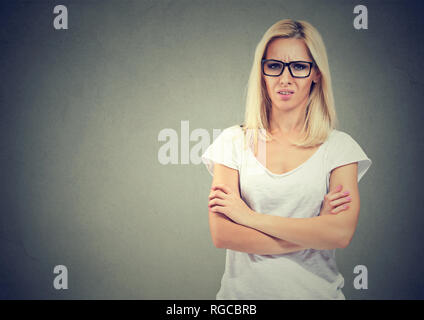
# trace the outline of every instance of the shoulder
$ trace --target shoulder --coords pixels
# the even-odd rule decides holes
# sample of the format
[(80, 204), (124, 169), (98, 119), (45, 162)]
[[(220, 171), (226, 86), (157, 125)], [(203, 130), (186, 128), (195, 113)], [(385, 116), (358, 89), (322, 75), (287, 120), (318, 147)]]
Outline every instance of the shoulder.
[(242, 125), (236, 124), (234, 125), (233, 125), (229, 127), (223, 129), (223, 132), (226, 132), (234, 134), (234, 135), (239, 134), (243, 132), (243, 130), (241, 126)]
[(240, 141), (243, 137), (243, 131), (242, 127), (238, 124), (231, 126), (224, 129), (223, 130), (220, 134), (224, 137), (222, 138), (230, 139), (234, 141)]
[(336, 129), (332, 129), (332, 130), (328, 136), (334, 140), (338, 139), (337, 140), (345, 138), (346, 136), (350, 136), (349, 134), (343, 131)]
[(344, 144), (348, 144), (356, 143), (356, 142), (349, 133), (337, 129), (333, 129), (330, 133), (328, 137), (328, 141), (330, 145), (337, 146), (343, 146)]
[(360, 147), (358, 143), (354, 140), (350, 134), (344, 131), (336, 129), (333, 129), (330, 133), (327, 140), (326, 155), (328, 159), (337, 158), (341, 157), (344, 154), (354, 152), (356, 153)]
[(371, 165), (372, 163), (371, 159), (367, 155), (360, 145), (349, 133), (339, 130), (333, 129), (329, 139), (329, 145), (327, 149), (326, 156), (328, 171), (330, 171), (337, 167), (355, 162), (358, 162), (358, 182)]

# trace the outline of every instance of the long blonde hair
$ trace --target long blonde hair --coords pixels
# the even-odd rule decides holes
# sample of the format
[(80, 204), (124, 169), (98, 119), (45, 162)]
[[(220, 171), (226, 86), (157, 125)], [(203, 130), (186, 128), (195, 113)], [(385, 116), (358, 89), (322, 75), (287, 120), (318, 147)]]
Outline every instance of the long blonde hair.
[(319, 71), (321, 76), (317, 83), (312, 83), (306, 109), (304, 123), (301, 132), (301, 141), (297, 143), (292, 142), (294, 145), (302, 147), (309, 147), (318, 145), (324, 142), (333, 128), (337, 127), (338, 123), (335, 111), (331, 79), (327, 55), (325, 46), (321, 36), (317, 30), (309, 23), (305, 21), (297, 21), (290, 19), (284, 19), (271, 26), (265, 33), (256, 48), (253, 64), (247, 86), (245, 118), (242, 128), (245, 134), (249, 132), (253, 139), (255, 155), (257, 152), (258, 140), (259, 134), (267, 141), (274, 139), (269, 131), (270, 127), (270, 120), (271, 102), (268, 95), (265, 82), (262, 75), (261, 65), (261, 61), (264, 57), (268, 44), (273, 40), (277, 38), (291, 38), (302, 39), (306, 45), (313, 60), (314, 64)]

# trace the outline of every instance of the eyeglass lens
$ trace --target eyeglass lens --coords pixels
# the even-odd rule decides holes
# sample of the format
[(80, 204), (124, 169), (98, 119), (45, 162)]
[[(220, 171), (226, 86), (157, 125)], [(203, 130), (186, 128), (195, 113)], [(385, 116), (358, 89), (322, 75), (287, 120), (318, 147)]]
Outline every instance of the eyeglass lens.
[[(290, 63), (290, 68), (293, 75), (293, 76), (298, 77), (306, 77), (309, 75), (310, 71), (310, 66), (308, 63), (300, 62)], [(265, 61), (264, 66), (264, 72), (266, 75), (277, 76), (281, 74), (281, 71), (284, 65), (282, 63), (275, 61)]]

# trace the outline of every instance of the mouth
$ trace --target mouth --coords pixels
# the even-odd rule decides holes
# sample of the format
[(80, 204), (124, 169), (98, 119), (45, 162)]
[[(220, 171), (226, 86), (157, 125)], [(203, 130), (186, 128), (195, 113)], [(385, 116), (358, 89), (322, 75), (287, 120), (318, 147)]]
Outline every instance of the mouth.
[(279, 91), (276, 93), (287, 96), (294, 93), (294, 91), (292, 90), (282, 90), (280, 91)]
[(280, 90), (282, 91), (278, 91), (277, 94), (282, 97), (289, 97), (293, 95), (294, 93), (294, 91), (290, 90)]

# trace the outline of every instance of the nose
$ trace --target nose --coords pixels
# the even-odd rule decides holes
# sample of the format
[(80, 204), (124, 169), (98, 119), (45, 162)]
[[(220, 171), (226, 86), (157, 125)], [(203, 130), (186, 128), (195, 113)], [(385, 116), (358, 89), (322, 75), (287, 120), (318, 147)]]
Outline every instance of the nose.
[(290, 73), (289, 67), (287, 66), (286, 66), (283, 71), (279, 78), (280, 78), (280, 83), (290, 83), (292, 81), (292, 77)]

